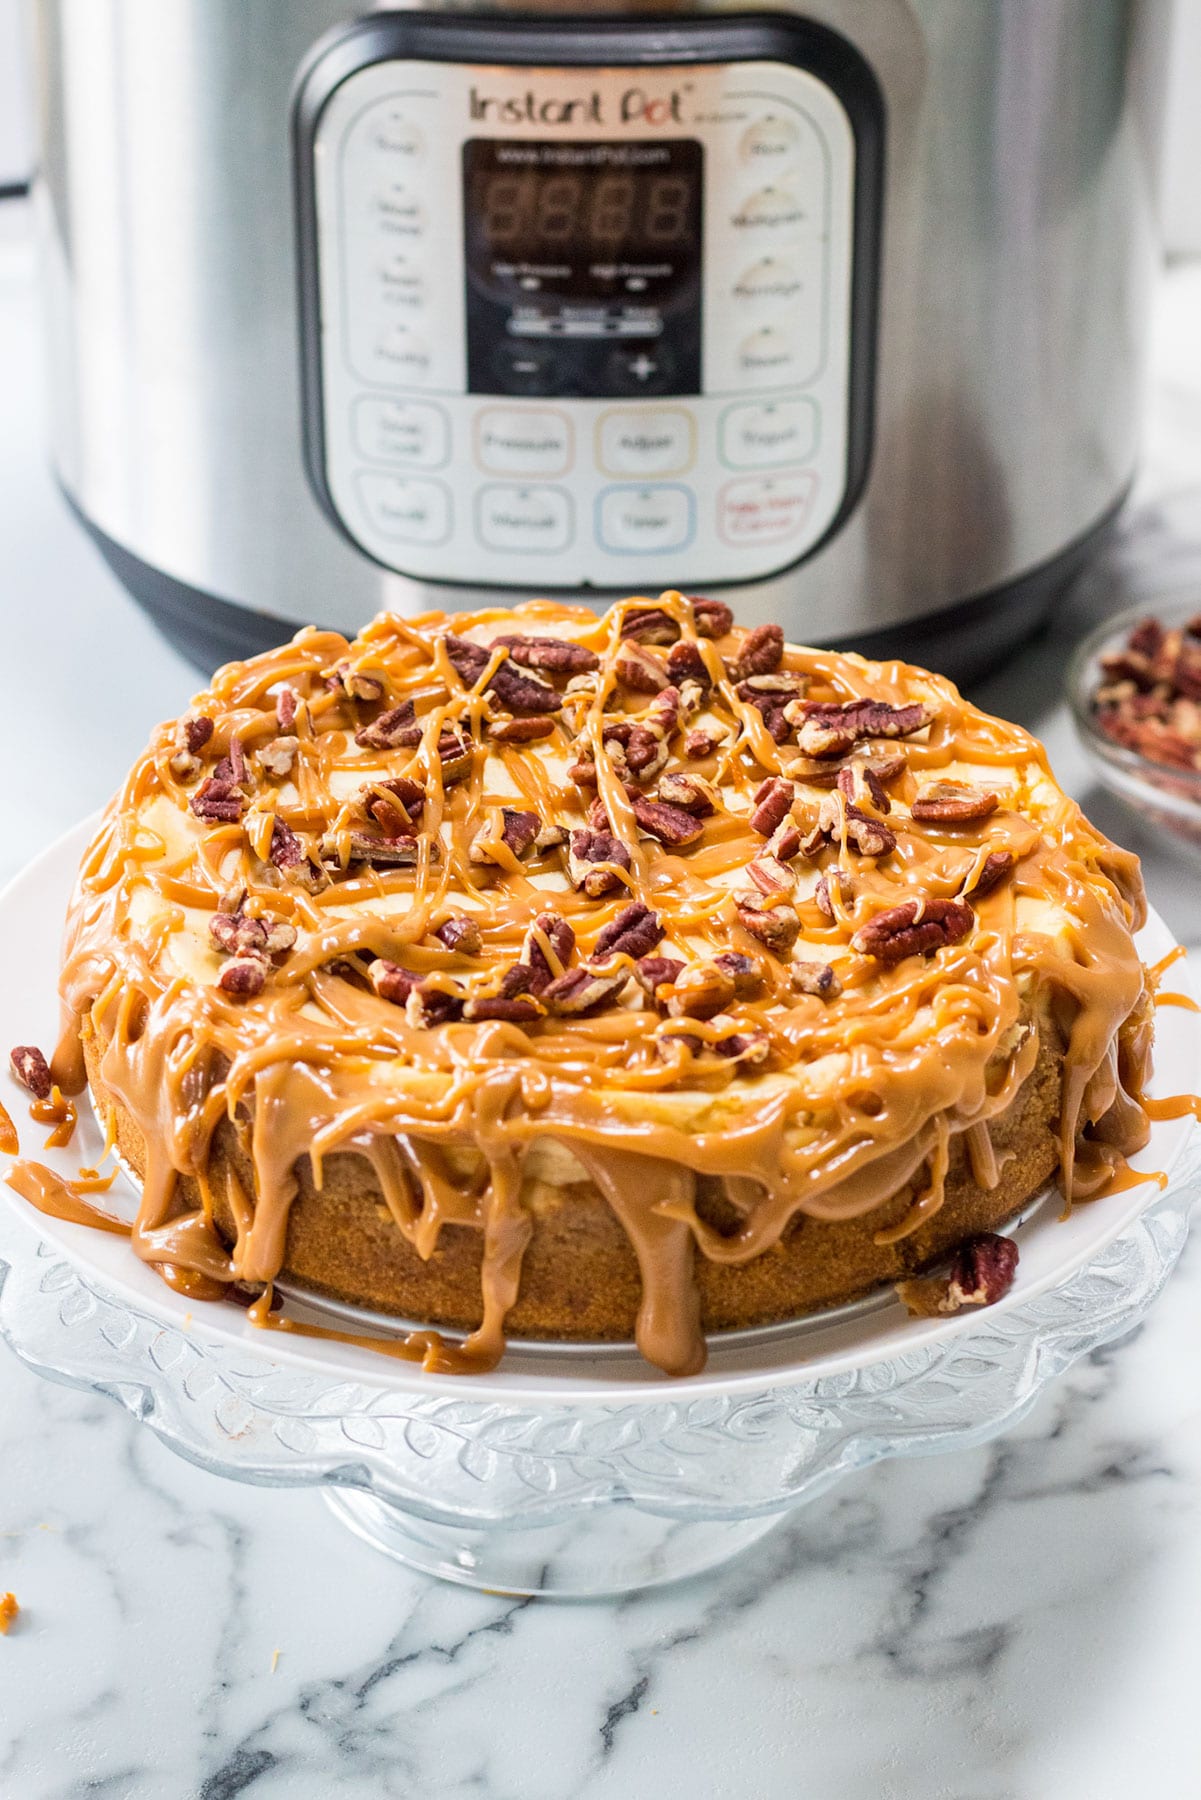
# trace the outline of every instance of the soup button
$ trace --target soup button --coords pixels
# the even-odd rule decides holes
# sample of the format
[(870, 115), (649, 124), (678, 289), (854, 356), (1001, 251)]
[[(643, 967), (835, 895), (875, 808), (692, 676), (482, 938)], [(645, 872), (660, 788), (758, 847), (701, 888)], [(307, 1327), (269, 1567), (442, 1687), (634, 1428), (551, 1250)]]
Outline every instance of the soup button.
[(477, 498), (477, 536), (486, 547), (509, 552), (557, 552), (568, 548), (572, 536), (571, 503), (569, 495), (562, 489), (543, 486), (504, 486), (497, 484), (483, 488)]
[(649, 487), (621, 486), (606, 489), (598, 498), (598, 536), (603, 548), (626, 553), (652, 553), (676, 550), (688, 543), (693, 531), (693, 500), (688, 488), (671, 485), (657, 485)]
[(718, 528), (723, 541), (732, 546), (750, 546), (773, 543), (795, 537), (805, 527), (817, 486), (817, 476), (807, 471), (799, 474), (772, 478), (738, 480), (729, 483), (719, 495)]

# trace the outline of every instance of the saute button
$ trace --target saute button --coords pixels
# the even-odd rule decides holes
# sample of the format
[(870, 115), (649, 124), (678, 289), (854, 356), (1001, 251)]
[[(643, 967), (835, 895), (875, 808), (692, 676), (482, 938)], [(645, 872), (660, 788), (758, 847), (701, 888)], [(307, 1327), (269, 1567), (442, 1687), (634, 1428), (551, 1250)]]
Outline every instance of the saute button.
[(694, 424), (689, 412), (675, 408), (653, 410), (624, 408), (610, 410), (601, 417), (598, 433), (598, 461), (605, 472), (611, 474), (663, 475), (683, 471), (691, 464), (694, 453)]
[(477, 462), (488, 472), (541, 475), (563, 474), (570, 465), (572, 450), (572, 427), (566, 415), (552, 409), (531, 409), (523, 411), (499, 408), (485, 408), (477, 419), (475, 437)]
[(799, 140), (799, 129), (794, 121), (783, 115), (767, 114), (749, 127), (744, 134), (740, 146), (741, 157), (747, 163), (773, 171), (785, 165), (794, 158)]
[(810, 510), (817, 483), (816, 475), (806, 470), (800, 474), (757, 480), (739, 480), (728, 483), (719, 497), (718, 526), (720, 535), (727, 544), (741, 547), (772, 543), (794, 537), (802, 530)]
[(495, 484), (482, 489), (477, 500), (477, 534), (487, 548), (517, 552), (557, 552), (568, 547), (572, 537), (570, 496), (563, 490), (544, 486), (517, 487)]
[(747, 198), (733, 216), (733, 224), (740, 229), (766, 235), (801, 230), (808, 222), (807, 213), (797, 193), (790, 186), (780, 185), (762, 189)]
[(602, 493), (598, 501), (598, 537), (603, 547), (620, 552), (654, 553), (678, 550), (689, 542), (693, 529), (693, 503), (691, 493), (684, 487), (657, 485), (643, 488), (632, 486), (612, 487)]
[(729, 408), (722, 416), (720, 427), (720, 447), (723, 460), (734, 468), (757, 468), (800, 463), (808, 459), (816, 446), (818, 409), (810, 398), (761, 405), (737, 405)]
[(357, 478), (359, 493), (367, 517), (380, 535), (417, 545), (434, 545), (445, 541), (451, 530), (451, 504), (449, 492), (442, 483), (430, 480), (404, 478), (380, 472), (361, 472)]
[(449, 454), (449, 422), (444, 410), (432, 404), (365, 395), (354, 402), (353, 425), (356, 448), (369, 460), (390, 462), (416, 468), (435, 468), (446, 462)]

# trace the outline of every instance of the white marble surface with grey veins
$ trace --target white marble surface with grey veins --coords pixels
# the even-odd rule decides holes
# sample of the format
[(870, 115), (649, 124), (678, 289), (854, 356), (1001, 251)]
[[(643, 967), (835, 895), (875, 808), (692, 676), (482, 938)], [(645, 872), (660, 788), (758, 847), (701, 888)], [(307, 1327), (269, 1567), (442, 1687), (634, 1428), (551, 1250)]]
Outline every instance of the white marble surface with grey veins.
[[(0, 1587), (18, 1594), (22, 1617), (0, 1647), (0, 1793), (15, 1800), (326, 1800), (1060, 1800), (1194, 1800), (1201, 1791), (1201, 1323), (1201, 1242), (1194, 1243), (1146, 1326), (1063, 1379), (1018, 1429), (974, 1452), (880, 1467), (832, 1491), (719, 1573), (621, 1602), (553, 1606), (436, 1586), (384, 1560), (337, 1525), (316, 1494), (239, 1487), (180, 1462), (111, 1402), (48, 1384), (0, 1355)], [(182, 707), (196, 683), (103, 569), (68, 516), (47, 472), (28, 252), (16, 209), (0, 208), (0, 602), (6, 654), (0, 871), (5, 877), (110, 792), (156, 720)], [(1043, 638), (977, 696), (1046, 736), (1059, 771), (1105, 826), (1145, 853), (1151, 897), (1183, 938), (1198, 940), (1197, 879), (1089, 788), (1057, 695), (1067, 648), (1092, 613), (1201, 578), (1201, 268), (1172, 272), (1161, 289), (1144, 469), (1113, 545)]]

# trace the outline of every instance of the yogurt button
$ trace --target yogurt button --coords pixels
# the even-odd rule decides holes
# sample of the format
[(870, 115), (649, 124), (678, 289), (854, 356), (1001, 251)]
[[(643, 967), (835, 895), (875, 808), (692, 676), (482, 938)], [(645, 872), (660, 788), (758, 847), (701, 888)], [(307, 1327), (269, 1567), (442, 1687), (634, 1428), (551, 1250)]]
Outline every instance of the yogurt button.
[(434, 545), (445, 541), (451, 530), (451, 504), (449, 491), (440, 482), (402, 477), (373, 471), (360, 473), (357, 478), (359, 494), (366, 515), (379, 535), (417, 545)]
[(488, 472), (555, 475), (564, 473), (570, 464), (572, 448), (572, 428), (567, 416), (553, 409), (532, 409), (526, 410), (487, 408), (477, 418), (475, 435), (476, 455), (479, 465)]
[(692, 496), (686, 488), (676, 486), (612, 487), (601, 494), (598, 504), (598, 536), (603, 547), (621, 552), (656, 553), (677, 550), (688, 542), (692, 534)]
[(570, 497), (564, 490), (542, 486), (524, 487), (493, 485), (482, 489), (477, 500), (477, 534), (487, 548), (516, 552), (557, 552), (567, 548), (572, 538)]
[(761, 405), (739, 405), (729, 408), (722, 416), (720, 428), (721, 453), (724, 461), (734, 468), (762, 468), (806, 461), (817, 445), (817, 406), (810, 398)]
[(613, 474), (658, 475), (680, 472), (690, 465), (694, 452), (694, 425), (691, 415), (682, 409), (672, 408), (653, 410), (632, 407), (612, 410), (603, 415), (598, 428), (598, 460), (604, 472)]

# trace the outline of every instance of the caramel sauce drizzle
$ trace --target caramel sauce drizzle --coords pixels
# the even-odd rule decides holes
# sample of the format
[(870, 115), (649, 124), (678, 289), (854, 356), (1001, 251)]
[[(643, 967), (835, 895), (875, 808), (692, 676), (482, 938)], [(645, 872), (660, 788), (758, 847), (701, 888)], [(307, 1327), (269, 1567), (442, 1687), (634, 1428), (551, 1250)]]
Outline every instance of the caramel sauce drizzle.
[[(756, 788), (771, 773), (796, 782), (797, 813), (815, 812), (828, 788), (787, 772), (797, 745), (778, 745), (727, 671), (748, 634), (700, 637), (690, 601), (674, 592), (593, 612), (538, 601), (513, 610), (378, 618), (355, 639), (309, 629), (275, 652), (220, 670), (192, 709), (214, 721), (203, 773), (239, 739), (251, 771), (249, 805), (238, 822), (198, 821), (188, 809), (196, 785), (171, 767), (180, 742), (174, 722), (158, 729), (85, 853), (70, 912), (63, 977), (64, 1027), (52, 1070), (65, 1093), (83, 1088), (82, 1032), (103, 1044), (97, 1103), (127, 1107), (145, 1138), (146, 1164), (133, 1248), (186, 1294), (207, 1299), (234, 1282), (269, 1285), (283, 1268), (297, 1163), (351, 1151), (370, 1160), (397, 1230), (425, 1258), (451, 1225), (482, 1235), (481, 1321), (461, 1350), (421, 1332), (388, 1352), (466, 1371), (495, 1365), (532, 1226), (521, 1196), (524, 1158), (544, 1138), (571, 1152), (628, 1233), (644, 1282), (637, 1341), (650, 1362), (684, 1375), (705, 1361), (692, 1258), (742, 1264), (774, 1245), (797, 1212), (833, 1221), (872, 1212), (910, 1181), (920, 1188), (895, 1239), (938, 1211), (953, 1138), (966, 1132), (973, 1167), (993, 1186), (999, 1175), (987, 1128), (1034, 1066), (1040, 1033), (1052, 1028), (1067, 1047), (1059, 1138), (1065, 1195), (1095, 1190), (1146, 1136), (1151, 1006), (1132, 934), (1145, 915), (1137, 859), (1108, 843), (1052, 781), (1042, 746), (1022, 729), (982, 714), (943, 679), (901, 664), (786, 647), (783, 668), (805, 678), (808, 701), (924, 702), (935, 716), (919, 734), (874, 746), (908, 764), (890, 787), (894, 852), (864, 858), (843, 834), (808, 865), (789, 900), (804, 933), (798, 954), (834, 963), (843, 989), (833, 1001), (792, 991), (788, 959), (769, 955), (740, 925), (730, 890), (766, 843), (748, 824)], [(719, 1021), (665, 1020), (631, 985), (621, 1004), (591, 1016), (417, 1026), (369, 986), (367, 963), (383, 956), (435, 985), (496, 986), (538, 913), (552, 909), (573, 925), (580, 960), (631, 897), (655, 910), (667, 929), (659, 951), (687, 961), (734, 949), (757, 957), (767, 978), (757, 998), (732, 1001)], [(643, 835), (604, 741), (605, 726), (644, 715), (649, 697), (620, 685), (615, 669), (627, 614), (655, 605), (702, 657), (712, 683), (700, 717), (725, 733), (705, 757), (690, 760), (673, 734), (665, 773), (685, 768), (716, 785), (722, 802), (696, 844), (676, 851)], [(469, 685), (447, 657), (448, 629), (486, 647), (504, 633), (565, 637), (600, 657), (596, 681), (565, 697), (548, 736), (529, 744), (488, 741), (485, 727), (502, 709), (485, 691), (502, 653)], [(599, 795), (631, 862), (600, 900), (564, 884), (561, 848), (473, 861), (471, 849), (496, 805), (535, 810), (545, 825), (583, 826), (591, 800), (565, 773), (581, 757), (595, 761)], [(1013, 874), (975, 902), (975, 928), (960, 942), (886, 968), (850, 947), (851, 935), (885, 907), (963, 894), (993, 850), (1013, 855)], [(231, 893), (244, 895), (244, 912), (294, 925), (297, 942), (251, 1001), (222, 992), (205, 926)], [(357, 790), (404, 775), (425, 792), (414, 866), (375, 868), (350, 859)], [(907, 811), (922, 781), (967, 764), (999, 792), (997, 810), (968, 826), (916, 822)], [(232, 1247), (213, 1228), (210, 1150), (217, 1125), (228, 1117), (253, 1161), (254, 1193), (228, 1192), (238, 1230)], [(314, 893), (264, 859), (276, 821), (338, 862), (333, 882)], [(355, 729), (405, 699), (414, 703), (421, 742), (389, 752), (358, 747)], [(256, 754), (280, 734), (275, 700), (285, 684), (297, 695), (295, 764), (287, 781), (265, 774)], [(696, 1211), (696, 1175), (721, 1180), (742, 1222), (722, 1237)], [(768, 1061), (748, 1069), (703, 1049), (729, 1031), (766, 1033)], [(455, 910), (479, 921), (483, 949), (470, 958), (446, 949), (432, 933)], [(829, 920), (805, 891), (806, 880), (840, 867), (851, 885)], [(437, 745), (452, 730), (470, 741), (467, 778), (447, 783)], [(341, 664), (384, 685), (380, 703), (363, 705), (332, 672)], [(1022, 896), (1046, 903), (1059, 925), (1053, 934), (1018, 923)], [(703, 1047), (699, 1057), (660, 1041), (682, 1025)], [(195, 1178), (203, 1204), (184, 1210), (179, 1177)], [(464, 1150), (476, 1158), (474, 1178), (455, 1172)], [(292, 1328), (259, 1305), (260, 1323)]]

